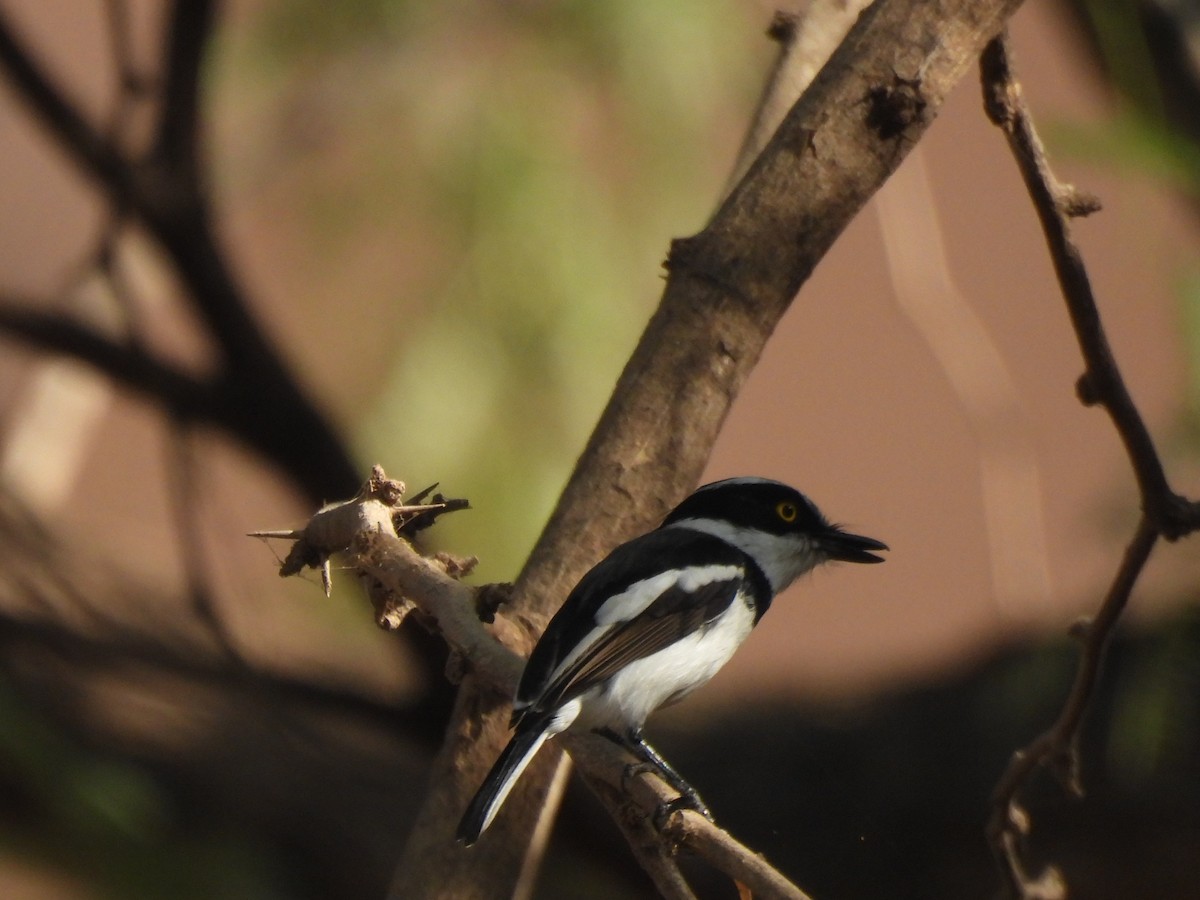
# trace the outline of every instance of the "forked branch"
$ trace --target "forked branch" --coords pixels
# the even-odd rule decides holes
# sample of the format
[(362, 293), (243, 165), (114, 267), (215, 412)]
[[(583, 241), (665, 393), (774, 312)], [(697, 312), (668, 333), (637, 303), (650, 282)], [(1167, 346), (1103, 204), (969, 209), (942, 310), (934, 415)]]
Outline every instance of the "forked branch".
[[(833, 242), (918, 141), (951, 90), (1019, 5), (1021, 0), (877, 0), (865, 10), (701, 233), (672, 245), (665, 291), (560, 499), (515, 586), (512, 604), (539, 631), (577, 580), (614, 545), (652, 527), (696, 483), (730, 407), (782, 315)], [(452, 839), (466, 799), (500, 752), (507, 710), (468, 678), (461, 687), (445, 742), (435, 759), (428, 794), (397, 869), (394, 895), (410, 898), (469, 895), (485, 882), (504, 895), (536, 864), (535, 837), (541, 816), (554, 814), (546, 800), (554, 772), (527, 772), (506, 802), (509, 846), (476, 846), (468, 860)]]
[[(53, 314), (37, 316), (0, 297), (0, 333), (52, 352), (71, 356), (119, 380), (183, 423), (214, 423), (280, 468), (313, 499), (346, 494), (358, 482), (357, 468), (332, 424), (311, 401), (251, 314), (245, 293), (218, 243), (212, 220), (202, 160), (199, 121), (201, 66), (214, 19), (212, 0), (175, 0), (167, 17), (159, 77), (140, 76), (129, 59), (116, 59), (119, 78), (116, 114), (105, 128), (92, 123), (0, 9), (0, 73), (77, 169), (109, 204), (108, 227), (97, 239), (96, 259), (108, 258), (123, 222), (136, 221), (163, 250), (217, 353), (219, 369), (210, 376), (194, 378), (173, 372), (170, 362), (152, 356), (134, 340), (123, 343), (98, 339), (64, 316), (56, 327)], [(120, 133), (135, 102), (143, 100), (150, 84), (158, 88), (159, 120), (149, 153), (127, 148)], [(128, 53), (127, 10), (114, 0), (110, 17), (115, 53)], [(61, 305), (59, 296), (38, 300), (41, 307)], [(167, 373), (165, 381), (154, 377), (155, 370)]]

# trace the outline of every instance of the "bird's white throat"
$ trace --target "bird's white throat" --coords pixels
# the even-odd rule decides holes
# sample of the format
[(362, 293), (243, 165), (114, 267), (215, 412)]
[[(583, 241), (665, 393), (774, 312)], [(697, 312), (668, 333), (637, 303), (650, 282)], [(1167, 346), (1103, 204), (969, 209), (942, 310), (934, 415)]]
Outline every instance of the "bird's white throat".
[(736, 547), (754, 560), (768, 580), (774, 592), (779, 593), (797, 578), (825, 560), (825, 555), (812, 539), (802, 534), (773, 534), (761, 530), (738, 526), (724, 520), (708, 518), (692, 518), (671, 523), (668, 528), (683, 528), (707, 533)]

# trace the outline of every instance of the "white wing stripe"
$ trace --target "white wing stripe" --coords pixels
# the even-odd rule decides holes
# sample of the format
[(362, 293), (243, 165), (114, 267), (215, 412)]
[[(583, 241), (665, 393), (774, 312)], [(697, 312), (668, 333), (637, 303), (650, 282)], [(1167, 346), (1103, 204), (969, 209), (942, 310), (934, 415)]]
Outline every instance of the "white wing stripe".
[(580, 656), (586, 653), (613, 628), (640, 615), (664, 592), (677, 585), (686, 592), (693, 592), (706, 585), (714, 582), (740, 579), (744, 573), (739, 565), (713, 565), (673, 569), (635, 583), (621, 593), (610, 598), (601, 605), (594, 617), (596, 625), (557, 665), (546, 680), (546, 684), (553, 684), (563, 672), (573, 665)]
[(712, 582), (735, 580), (743, 575), (741, 567), (734, 565), (709, 565), (672, 569), (633, 584), (622, 593), (614, 595), (602, 604), (595, 614), (595, 621), (599, 626), (613, 625), (628, 621), (643, 613), (653, 602), (665, 592), (676, 585), (684, 591), (690, 593)]

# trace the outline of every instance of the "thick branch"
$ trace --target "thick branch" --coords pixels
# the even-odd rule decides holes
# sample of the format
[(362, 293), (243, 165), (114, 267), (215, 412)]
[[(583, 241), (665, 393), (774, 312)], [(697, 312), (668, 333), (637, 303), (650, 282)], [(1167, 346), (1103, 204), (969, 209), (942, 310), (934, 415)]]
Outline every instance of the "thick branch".
[(779, 46), (778, 54), (732, 170), (728, 186), (730, 190), (741, 180), (775, 133), (783, 119), (845, 37), (849, 29), (871, 0), (841, 0), (835, 3), (792, 2), (793, 11), (777, 10), (767, 33)]
[[(1020, 4), (1017, 0), (877, 0), (861, 17), (702, 234), (672, 246), (666, 291), (517, 583), (515, 606), (539, 630), (577, 579), (615, 544), (649, 528), (696, 483), (730, 406), (792, 298), (832, 243), (917, 141), (967, 67)], [(467, 859), (453, 842), (455, 800), (479, 783), (498, 752), (504, 735), (501, 707), (477, 697), (468, 678), (435, 771), (448, 777), (435, 779), (397, 874), (406, 897), (437, 896), (435, 872), (456, 871), (456, 886), (477, 883), (486, 871), (494, 888), (503, 870), (477, 846)], [(527, 819), (508, 815), (510, 842), (526, 845), (542, 803), (529, 801)], [(544, 791), (545, 782), (531, 771), (508, 802)], [(491, 718), (483, 724), (474, 718), (491, 709)]]
[(730, 405), (759, 357), (766, 340), (821, 257), (930, 124), (945, 97), (986, 42), (1019, 4), (1016, 0), (919, 2), (915, 0), (881, 0), (867, 10), (704, 231), (671, 247), (666, 290), (518, 583), (529, 613), (547, 619), (575, 579), (617, 541), (649, 528), (695, 484)]

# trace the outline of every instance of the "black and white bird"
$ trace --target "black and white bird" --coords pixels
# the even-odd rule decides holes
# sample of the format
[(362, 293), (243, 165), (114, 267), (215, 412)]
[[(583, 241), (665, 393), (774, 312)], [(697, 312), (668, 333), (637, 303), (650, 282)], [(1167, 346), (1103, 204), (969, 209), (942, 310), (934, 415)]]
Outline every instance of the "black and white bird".
[(515, 732), (464, 814), (456, 836), (470, 846), (491, 823), (515, 783), (543, 742), (570, 727), (596, 730), (618, 742), (664, 777), (681, 795), (678, 802), (709, 814), (696, 793), (641, 737), (646, 716), (661, 706), (676, 702), (711, 679), (747, 637), (778, 593), (801, 575), (828, 560), (875, 564), (883, 559), (871, 552), (888, 549), (881, 541), (849, 533), (830, 523), (804, 495), (783, 483), (754, 476), (722, 480), (699, 488), (674, 509), (657, 529), (621, 545), (586, 574), (568, 596), (531, 652), (516, 694), (511, 723)]

